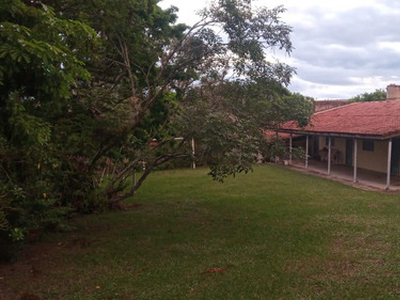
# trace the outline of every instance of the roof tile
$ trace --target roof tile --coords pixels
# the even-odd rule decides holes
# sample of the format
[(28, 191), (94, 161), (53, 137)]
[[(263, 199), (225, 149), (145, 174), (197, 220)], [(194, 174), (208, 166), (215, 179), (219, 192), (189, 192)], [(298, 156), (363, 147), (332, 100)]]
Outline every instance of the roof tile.
[(357, 102), (328, 110), (315, 113), (312, 117), (309, 125), (304, 128), (299, 128), (297, 122), (293, 121), (288, 122), (282, 125), (282, 129), (297, 131), (307, 131), (317, 133), (322, 133), (358, 135), (371, 135), (384, 137), (393, 136), (400, 133), (400, 100), (386, 100), (388, 101), (366, 102)]

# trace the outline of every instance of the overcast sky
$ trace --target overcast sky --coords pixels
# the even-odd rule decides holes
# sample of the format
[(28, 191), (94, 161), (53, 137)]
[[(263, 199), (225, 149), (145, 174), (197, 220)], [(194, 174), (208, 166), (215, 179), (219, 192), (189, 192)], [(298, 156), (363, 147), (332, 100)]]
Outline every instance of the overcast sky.
[[(272, 8), (282, 4), (287, 10), (282, 16), (282, 20), (293, 28), (292, 41), (295, 48), (290, 57), (282, 57), (285, 62), (296, 68), (297, 75), (293, 77), (289, 88), (292, 92), (296, 92), (319, 99), (346, 99), (367, 92), (372, 92), (379, 88), (386, 89), (387, 85), (392, 83), (400, 84), (400, 1), (396, 0), (323, 0), (253, 0), (253, 5)], [(206, 6), (208, 0), (163, 0), (159, 5), (164, 8), (173, 5), (179, 8), (179, 21), (191, 25), (197, 18), (196, 11)]]

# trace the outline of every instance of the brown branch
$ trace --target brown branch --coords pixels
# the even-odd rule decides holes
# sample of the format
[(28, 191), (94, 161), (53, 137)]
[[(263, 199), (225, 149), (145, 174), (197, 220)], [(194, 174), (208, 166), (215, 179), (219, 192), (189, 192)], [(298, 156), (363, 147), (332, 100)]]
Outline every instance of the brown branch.
[[(179, 42), (168, 54), (164, 59), (161, 59), (161, 65), (160, 70), (153, 84), (151, 86), (149, 81), (151, 67), (148, 70), (146, 76), (146, 81), (149, 91), (148, 96), (141, 103), (137, 102), (135, 108), (137, 112), (130, 125), (130, 129), (133, 130), (136, 128), (155, 100), (158, 97), (165, 91), (176, 71), (194, 62), (196, 59), (191, 59), (174, 66), (173, 71), (167, 76), (166, 81), (157, 91), (153, 96), (154, 87), (157, 86), (165, 72), (166, 67), (176, 53), (183, 50), (184, 46), (188, 41), (188, 37), (196, 30), (200, 30), (216, 22), (213, 21), (204, 22), (205, 18), (191, 27), (185, 35)], [(134, 74), (132, 73), (131, 64), (129, 57), (129, 50), (123, 38), (119, 37), (118, 38), (119, 47), (115, 45), (115, 48), (124, 61), (123, 63), (115, 60), (109, 59), (110, 61), (126, 68), (128, 73), (131, 87), (132, 97), (136, 97), (135, 78)], [(107, 145), (104, 145), (100, 148), (92, 159), (90, 164), (92, 169), (97, 160), (110, 149), (115, 146), (116, 142), (114, 141)], [(187, 89), (193, 81), (191, 81), (185, 85), (184, 89)], [(144, 75), (146, 73), (143, 69), (139, 68)]]
[[(144, 181), (154, 168), (162, 164), (163, 164), (172, 159), (190, 157), (192, 154), (183, 154), (178, 152), (185, 142), (187, 140), (184, 138), (178, 145), (173, 154), (159, 156), (152, 164), (148, 166), (138, 181), (135, 186), (132, 187), (129, 191), (122, 195), (115, 197), (108, 202), (110, 205), (132, 196), (134, 195), (137, 189), (141, 186)], [(108, 192), (103, 191), (102, 194), (110, 196), (115, 190), (112, 185), (107, 191)], [(114, 184), (117, 182), (115, 180)], [(122, 175), (120, 179), (123, 177)]]
[(138, 181), (135, 186), (134, 186), (127, 192), (122, 195), (119, 195), (111, 199), (108, 203), (108, 205), (112, 205), (113, 204), (121, 201), (125, 199), (133, 196), (140, 187), (151, 172), (156, 167), (167, 162), (172, 159), (189, 157), (191, 155), (187, 154), (177, 154), (173, 155), (165, 155), (161, 156), (154, 161), (152, 165), (148, 166)]
[(120, 180), (130, 171), (135, 167), (140, 160), (142, 158), (138, 157), (129, 164), (123, 170), (119, 172), (115, 178), (113, 178), (101, 192), (100, 194), (104, 195), (108, 195), (112, 194), (115, 190), (114, 187), (115, 183), (116, 183)]
[(136, 88), (135, 79), (136, 79), (132, 72), (131, 65), (129, 57), (129, 51), (128, 47), (126, 43), (122, 38), (118, 37), (118, 40), (121, 48), (120, 55), (122, 55), (122, 57), (124, 61), (126, 69), (127, 69), (128, 75), (130, 82), (131, 87), (132, 97), (136, 98)]

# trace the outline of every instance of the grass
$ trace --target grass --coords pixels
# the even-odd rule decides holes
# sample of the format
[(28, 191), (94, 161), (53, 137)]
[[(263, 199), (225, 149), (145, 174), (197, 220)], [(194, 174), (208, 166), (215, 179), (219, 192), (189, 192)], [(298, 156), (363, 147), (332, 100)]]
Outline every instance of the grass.
[[(213, 181), (206, 175), (206, 169), (165, 171), (155, 172), (131, 202), (137, 204), (127, 211), (81, 217), (74, 221), (78, 229), (74, 232), (49, 235), (39, 242), (30, 246), (17, 263), (0, 267), (0, 299), (18, 299), (23, 292), (37, 295), (42, 299), (287, 299), (398, 299), (400, 295), (400, 204), (399, 195), (362, 191), (331, 181), (294, 172), (277, 166), (266, 165), (257, 167), (253, 173), (228, 180), (222, 184)], [(231, 266), (222, 273), (206, 272), (213, 268), (223, 268)]]

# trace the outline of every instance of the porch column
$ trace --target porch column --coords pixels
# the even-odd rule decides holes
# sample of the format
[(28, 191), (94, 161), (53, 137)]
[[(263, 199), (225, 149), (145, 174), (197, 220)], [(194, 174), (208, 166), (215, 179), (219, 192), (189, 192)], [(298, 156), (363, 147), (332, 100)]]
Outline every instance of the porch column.
[(306, 146), (305, 161), (305, 169), (309, 168), (308, 167), (309, 150), (309, 137), (307, 134), (306, 139)]
[(354, 160), (353, 165), (354, 163), (353, 178), (353, 182), (357, 182), (357, 157), (358, 155), (357, 150), (358, 152), (357, 147), (357, 139), (354, 139)]
[(387, 170), (387, 175), (386, 190), (389, 190), (390, 188), (390, 181), (391, 169), (391, 165), (392, 147), (392, 139), (389, 139), (388, 144), (388, 153)]
[(290, 138), (289, 151), (290, 155), (289, 156), (289, 163), (291, 166), (292, 162), (292, 146), (293, 142), (292, 133), (290, 133)]
[(331, 171), (331, 137), (328, 137), (328, 175), (330, 175)]

